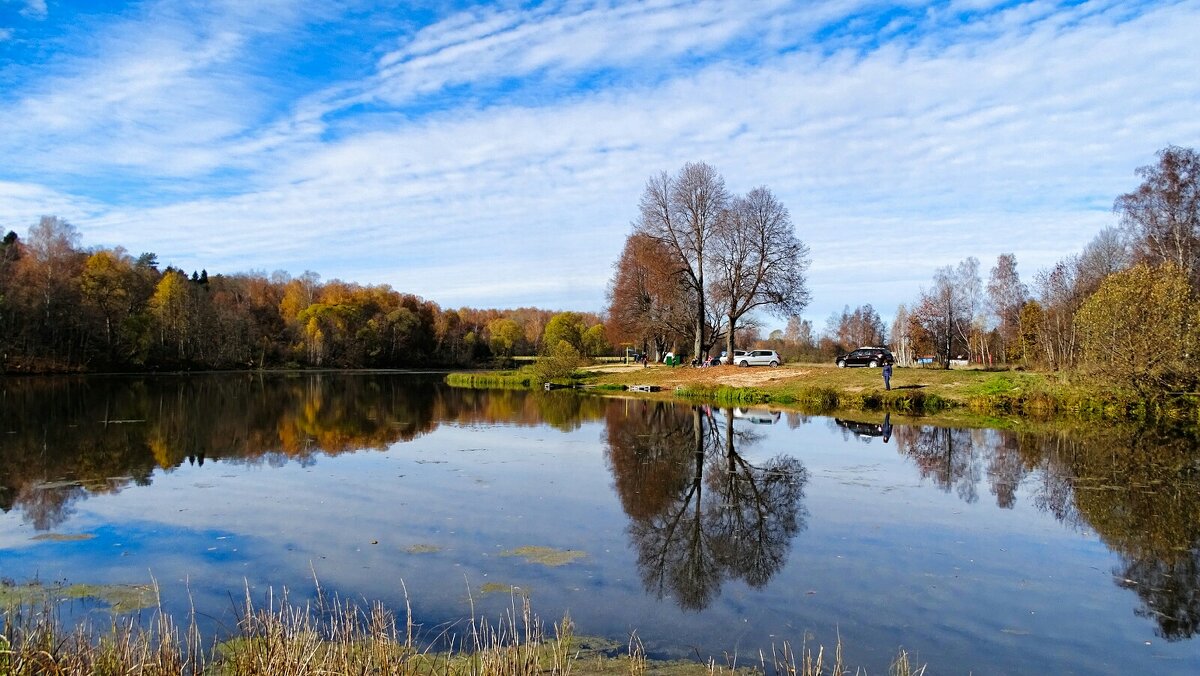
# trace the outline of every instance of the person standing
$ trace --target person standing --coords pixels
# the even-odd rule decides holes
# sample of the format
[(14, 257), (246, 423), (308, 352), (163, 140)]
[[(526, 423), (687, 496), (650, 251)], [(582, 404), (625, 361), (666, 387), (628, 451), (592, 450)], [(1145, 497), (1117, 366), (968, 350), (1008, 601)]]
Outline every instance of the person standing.
[(885, 386), (885, 390), (890, 390), (890, 381), (892, 374), (893, 364), (889, 361), (883, 365), (882, 371), (882, 375)]

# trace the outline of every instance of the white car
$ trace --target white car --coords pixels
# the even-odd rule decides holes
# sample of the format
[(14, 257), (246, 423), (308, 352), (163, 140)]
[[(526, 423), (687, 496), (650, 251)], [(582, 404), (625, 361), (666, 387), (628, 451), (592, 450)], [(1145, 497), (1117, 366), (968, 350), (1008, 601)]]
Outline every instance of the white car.
[(734, 409), (733, 414), (735, 418), (742, 419), (754, 424), (774, 424), (779, 421), (781, 414), (779, 411), (772, 411), (765, 409), (743, 409), (739, 407)]
[[(745, 356), (747, 353), (747, 351), (741, 350), (734, 350), (734, 360), (732, 363), (736, 363), (739, 358)], [(719, 363), (724, 364), (731, 363), (727, 356), (724, 350), (719, 358)]]
[(735, 350), (734, 363), (740, 367), (745, 367), (755, 365), (764, 365), (773, 367), (778, 366), (781, 362), (779, 355), (773, 350), (753, 350), (739, 355)]

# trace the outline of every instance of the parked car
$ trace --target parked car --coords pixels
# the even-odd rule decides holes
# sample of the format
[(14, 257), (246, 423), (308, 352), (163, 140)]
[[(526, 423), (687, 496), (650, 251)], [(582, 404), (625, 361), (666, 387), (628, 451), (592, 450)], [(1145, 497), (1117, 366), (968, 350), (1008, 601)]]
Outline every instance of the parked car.
[(837, 367), (863, 366), (874, 368), (887, 363), (894, 363), (894, 357), (886, 348), (866, 346), (857, 349), (847, 354), (839, 355), (836, 360)]
[(747, 354), (747, 351), (741, 350), (734, 350), (734, 359), (731, 363), (725, 351), (722, 351), (718, 361), (722, 364), (733, 363), (737, 363), (738, 358), (743, 356)]
[(781, 362), (779, 355), (773, 350), (752, 350), (741, 355), (737, 355), (735, 350), (734, 363), (740, 367), (745, 367), (755, 365), (766, 365), (774, 367), (779, 365)]
[(754, 424), (774, 424), (779, 421), (782, 412), (765, 409), (745, 409), (738, 407), (733, 410), (734, 418), (745, 420)]

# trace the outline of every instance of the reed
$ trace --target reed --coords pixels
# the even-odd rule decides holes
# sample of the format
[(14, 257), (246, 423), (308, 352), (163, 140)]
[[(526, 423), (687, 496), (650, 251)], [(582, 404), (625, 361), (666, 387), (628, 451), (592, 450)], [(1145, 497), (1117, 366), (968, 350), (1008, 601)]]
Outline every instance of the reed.
[(453, 387), (483, 389), (512, 389), (521, 390), (532, 389), (537, 381), (537, 377), (529, 370), (524, 369), (515, 371), (471, 372), (457, 372), (448, 374), (445, 380), (447, 384)]
[[(460, 635), (444, 628), (435, 642), (450, 647), (435, 652), (422, 644), (406, 601), (403, 620), (377, 602), (365, 607), (338, 599), (327, 600), (319, 594), (317, 603), (293, 604), (286, 593), (270, 594), (262, 607), (254, 605), (247, 589), (234, 635), (206, 645), (193, 618), (181, 629), (159, 605), (148, 620), (115, 618), (103, 629), (86, 622), (65, 628), (52, 607), (5, 609), (0, 642), (0, 674), (15, 676), (67, 675), (212, 676), (298, 676), (302, 674), (371, 674), (386, 676), (639, 676), (664, 669), (680, 676), (757, 673), (785, 676), (815, 676), (847, 673), (839, 640), (830, 662), (823, 648), (804, 647), (796, 654), (788, 642), (752, 663), (738, 665), (736, 657), (704, 662), (658, 662), (648, 659), (640, 639), (632, 633), (624, 654), (610, 643), (593, 649), (577, 638), (569, 615), (548, 630), (531, 609), (528, 598), (514, 594), (511, 606), (494, 622), (472, 616)], [(899, 676), (921, 675), (925, 668), (910, 668), (907, 654), (901, 650), (890, 672)]]

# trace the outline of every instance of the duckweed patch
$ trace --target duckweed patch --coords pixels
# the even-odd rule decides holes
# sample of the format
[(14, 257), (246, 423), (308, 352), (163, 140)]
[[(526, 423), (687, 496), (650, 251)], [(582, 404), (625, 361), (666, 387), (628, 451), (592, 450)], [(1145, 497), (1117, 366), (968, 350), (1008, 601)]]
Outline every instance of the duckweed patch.
[(437, 553), (441, 551), (441, 547), (433, 545), (420, 543), (407, 546), (404, 551), (410, 554), (426, 554)]
[(587, 556), (585, 552), (578, 550), (560, 550), (548, 547), (538, 546), (526, 546), (502, 552), (501, 556), (524, 558), (527, 563), (534, 563), (554, 567), (566, 565)]
[(157, 599), (153, 586), (148, 585), (124, 585), (116, 584), (108, 585), (80, 584), (66, 585), (60, 584), (44, 585), (38, 581), (25, 584), (8, 584), (0, 586), (0, 608), (29, 607), (40, 607), (74, 599), (91, 599), (106, 604), (114, 613), (126, 613), (155, 606)]
[(509, 584), (494, 582), (483, 583), (480, 589), (483, 594), (488, 594), (501, 593), (518, 595), (522, 597), (529, 597), (529, 589), (525, 587), (521, 587)]

